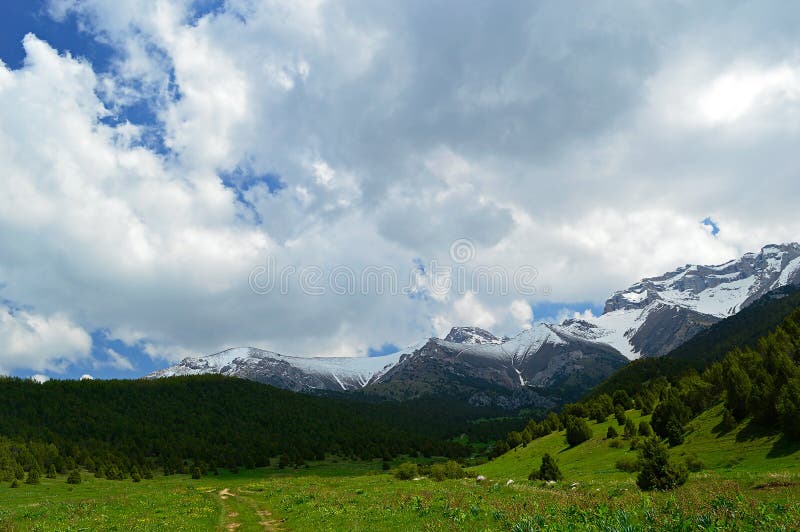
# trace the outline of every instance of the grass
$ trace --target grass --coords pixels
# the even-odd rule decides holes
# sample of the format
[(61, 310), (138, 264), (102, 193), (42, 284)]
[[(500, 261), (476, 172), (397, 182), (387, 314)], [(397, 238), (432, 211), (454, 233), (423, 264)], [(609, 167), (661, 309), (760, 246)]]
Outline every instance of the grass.
[[(797, 530), (800, 517), (800, 452), (775, 435), (761, 434), (745, 424), (723, 435), (718, 429), (720, 410), (714, 409), (692, 421), (686, 443), (671, 450), (676, 460), (692, 454), (705, 464), (704, 470), (692, 474), (688, 484), (671, 493), (641, 493), (635, 485), (635, 474), (617, 471), (614, 465), (618, 458), (632, 453), (626, 448), (612, 448), (604, 435), (614, 420), (592, 425), (595, 437), (572, 449), (566, 446), (563, 432), (541, 438), (494, 461), (468, 469), (472, 475), (483, 474), (490, 480), (482, 483), (469, 479), (436, 482), (426, 478), (402, 482), (381, 471), (381, 462), (319, 462), (301, 470), (260, 469), (193, 480), (181, 474), (142, 482), (100, 480), (86, 474), (81, 485), (68, 486), (64, 477), (14, 489), (0, 485), (0, 530), (446, 530), (688, 530)], [(546, 451), (558, 459), (566, 480), (553, 486), (525, 480)], [(629, 412), (637, 423), (643, 418), (636, 411)]]

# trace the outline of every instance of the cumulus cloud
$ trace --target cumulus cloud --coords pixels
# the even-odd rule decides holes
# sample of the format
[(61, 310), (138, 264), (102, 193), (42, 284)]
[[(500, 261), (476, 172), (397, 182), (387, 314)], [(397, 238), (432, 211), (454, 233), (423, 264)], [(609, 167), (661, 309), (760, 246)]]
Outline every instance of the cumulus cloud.
[(91, 338), (86, 332), (63, 315), (57, 314), (44, 316), (24, 310), (12, 309), (6, 306), (0, 306), (0, 363), (4, 367), (10, 369), (26, 368), (41, 371), (47, 370), (61, 372), (70, 364), (87, 357), (91, 348)]
[[(0, 296), (28, 310), (0, 313), (0, 343), (27, 347), (4, 350), (0, 367), (56, 371), (89, 355), (89, 332), (101, 329), (158, 360), (174, 360), (238, 345), (256, 345), (295, 354), (365, 354), (370, 345), (406, 345), (455, 325), (479, 325), (510, 335), (531, 322), (530, 305), (546, 300), (600, 303), (615, 290), (689, 262), (719, 263), (770, 242), (797, 240), (800, 222), (787, 216), (800, 192), (796, 159), (800, 105), (799, 8), (780, 4), (742, 4), (733, 9), (724, 2), (657, 4), (598, 2), (576, 6), (561, 2), (452, 5), (422, 2), (382, 5), (372, 2), (223, 2), (216, 10), (198, 13), (190, 0), (50, 0), (49, 13), (57, 20), (77, 16), (84, 38), (101, 40), (114, 50), (109, 69), (100, 73), (89, 58), (74, 57), (31, 34), (24, 39), (25, 64), (18, 70), (0, 67)], [(432, 290), (431, 262), (451, 267), (450, 243), (469, 238), (476, 255), (462, 267), (501, 266), (510, 273), (534, 266), (536, 294), (486, 292), (473, 286), (443, 294)], [(373, 265), (395, 269), (399, 284), (416, 277), (414, 293), (311, 294), (296, 282), (305, 267), (329, 273), (342, 265), (357, 272)], [(290, 290), (256, 295), (247, 284), (252, 269), (270, 259), (289, 280)], [(126, 108), (143, 105), (154, 118), (148, 123), (129, 123)], [(105, 352), (99, 362), (129, 371), (127, 363)], [(700, 221), (709, 217), (721, 228), (715, 236)]]
[(510, 312), (514, 320), (518, 322), (521, 329), (527, 329), (531, 328), (534, 317), (533, 311), (529, 303), (524, 300), (515, 300), (511, 302), (510, 308)]

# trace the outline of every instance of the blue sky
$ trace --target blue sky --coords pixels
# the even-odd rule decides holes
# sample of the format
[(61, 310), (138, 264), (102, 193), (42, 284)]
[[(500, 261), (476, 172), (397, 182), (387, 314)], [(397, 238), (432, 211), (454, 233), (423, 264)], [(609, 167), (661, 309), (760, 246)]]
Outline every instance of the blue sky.
[[(796, 240), (800, 222), (786, 218), (800, 192), (795, 151), (800, 135), (786, 118), (800, 111), (800, 7), (788, 2), (645, 4), (542, 2), (464, 3), (296, 2), (278, 3), (163, 0), (4, 1), (0, 11), (0, 199), (0, 373), (19, 375), (134, 377), (194, 355), (249, 345), (296, 355), (379, 355), (461, 325), (481, 326), (499, 335), (513, 335), (534, 320), (556, 320), (588, 309), (599, 315), (606, 297), (640, 279), (689, 263), (718, 264), (769, 243)], [(508, 275), (535, 270), (535, 294), (516, 289), (497, 294), (474, 286), (442, 294), (433, 290), (435, 267), (504, 268)], [(417, 296), (308, 290), (309, 275), (390, 268), (403, 284), (413, 281)], [(271, 268), (291, 281), (266, 295), (252, 288), (253, 273)], [(467, 262), (452, 253), (454, 244), (468, 242)]]

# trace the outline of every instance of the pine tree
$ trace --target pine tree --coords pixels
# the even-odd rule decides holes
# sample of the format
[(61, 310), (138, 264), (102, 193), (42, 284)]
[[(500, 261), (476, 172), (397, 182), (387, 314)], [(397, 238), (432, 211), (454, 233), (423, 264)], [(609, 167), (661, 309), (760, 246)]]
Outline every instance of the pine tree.
[(47, 472), (46, 477), (50, 479), (53, 479), (57, 478), (57, 474), (55, 464), (51, 463), (48, 468)]
[(25, 482), (27, 484), (34, 485), (40, 483), (40, 478), (41, 474), (38, 465), (34, 463), (29, 470)]
[(685, 483), (688, 477), (688, 473), (685, 465), (672, 463), (669, 459), (668, 448), (656, 437), (646, 439), (641, 448), (639, 461), (642, 468), (637, 478), (637, 485), (643, 490), (671, 490)]
[(618, 434), (616, 430), (613, 426), (609, 426), (607, 432), (606, 438), (609, 439), (614, 439), (618, 437)]
[(585, 419), (568, 416), (566, 423), (566, 437), (567, 443), (571, 446), (575, 446), (591, 438), (592, 436), (592, 431)]
[(80, 484), (82, 480), (79, 471), (75, 468), (69, 475), (66, 482), (69, 484)]
[(547, 452), (542, 456), (542, 461), (539, 469), (532, 472), (529, 476), (529, 480), (533, 480), (558, 481), (562, 479), (563, 475), (560, 470), (556, 461)]

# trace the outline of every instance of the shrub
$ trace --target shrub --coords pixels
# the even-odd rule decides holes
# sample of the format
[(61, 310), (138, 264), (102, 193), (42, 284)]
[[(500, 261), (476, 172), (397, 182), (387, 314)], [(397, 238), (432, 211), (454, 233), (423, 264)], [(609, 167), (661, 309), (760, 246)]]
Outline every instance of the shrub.
[(570, 416), (567, 418), (566, 425), (566, 437), (567, 443), (571, 446), (575, 446), (591, 438), (593, 434), (591, 429), (585, 419)]
[(633, 438), (637, 436), (637, 430), (633, 420), (628, 418), (625, 422), (623, 435), (625, 439), (629, 439)]
[(625, 413), (625, 409), (621, 405), (617, 404), (615, 407), (614, 413), (616, 421), (619, 426), (624, 426), (628, 419)]
[(463, 478), (464, 474), (463, 468), (457, 462), (450, 460), (449, 462), (433, 464), (430, 469), (430, 477), (435, 480), (440, 481), (447, 479)]
[(655, 437), (643, 441), (640, 457), (641, 470), (637, 478), (637, 485), (643, 490), (671, 490), (685, 483), (688, 477), (688, 472), (685, 464), (677, 464), (670, 461), (667, 446)]
[(613, 426), (609, 426), (606, 436), (607, 439), (613, 439), (618, 437), (618, 433), (616, 430)]
[(697, 472), (701, 471), (704, 467), (704, 463), (695, 456), (693, 455), (688, 455), (685, 460), (686, 465), (689, 471), (693, 472)]
[(618, 470), (628, 472), (634, 472), (639, 471), (641, 467), (638, 458), (635, 456), (625, 456), (616, 462), (615, 466)]
[(47, 472), (46, 477), (50, 479), (54, 479), (57, 478), (57, 474), (55, 464), (51, 463), (49, 467)]
[(402, 480), (410, 480), (417, 477), (419, 475), (419, 471), (418, 467), (416, 463), (406, 462), (402, 464), (395, 470), (394, 475), (397, 479)]
[(737, 425), (737, 422), (733, 414), (729, 409), (725, 408), (720, 426), (723, 432), (727, 432), (734, 429)]
[(37, 465), (35, 464), (31, 466), (24, 483), (32, 485), (40, 483), (40, 478), (41, 474)]
[(192, 469), (191, 476), (192, 479), (199, 479), (202, 477), (202, 473), (199, 467), (195, 465)]
[(79, 471), (75, 468), (69, 475), (66, 482), (69, 484), (80, 484), (82, 480)]
[(20, 485), (19, 480), (15, 478), (12, 482), (10, 486), (10, 488), (18, 488)]
[(619, 439), (614, 439), (609, 442), (609, 447), (614, 448), (622, 448), (623, 444)]
[(651, 425), (646, 421), (640, 421), (638, 429), (638, 434), (643, 437), (647, 438), (653, 435), (653, 431)]
[(560, 470), (556, 461), (547, 452), (542, 456), (542, 461), (539, 469), (532, 471), (529, 476), (529, 480), (534, 480), (557, 481), (562, 479), (563, 475)]

